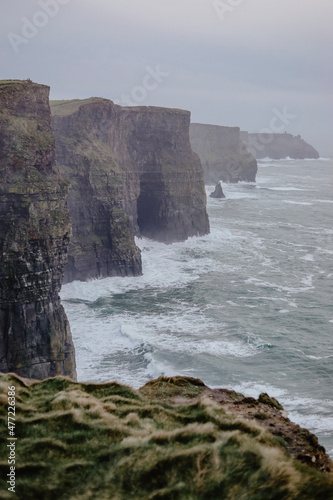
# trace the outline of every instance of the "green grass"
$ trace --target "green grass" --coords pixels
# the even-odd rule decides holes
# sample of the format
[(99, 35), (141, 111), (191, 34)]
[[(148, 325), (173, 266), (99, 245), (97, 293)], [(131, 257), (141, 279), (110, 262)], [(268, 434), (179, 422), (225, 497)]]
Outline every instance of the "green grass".
[(102, 98), (93, 97), (85, 99), (61, 100), (50, 100), (51, 114), (55, 116), (66, 116), (70, 115), (74, 113), (82, 106), (98, 102), (102, 102), (106, 100)]
[(0, 498), (60, 500), (112, 499), (123, 500), (155, 499), (208, 500), (329, 500), (333, 499), (333, 484), (331, 475), (318, 472), (289, 458), (280, 443), (257, 423), (242, 420), (224, 412), (219, 405), (203, 394), (204, 385), (196, 379), (178, 378), (161, 378), (148, 384), (138, 391), (117, 383), (89, 384), (75, 383), (68, 379), (60, 377), (27, 385), (18, 377), (4, 374), (0, 379), (0, 423), (5, 437), (7, 424), (7, 387), (16, 386), (16, 494), (7, 491), (6, 476), (8, 472), (6, 440), (0, 442)]
[(25, 83), (24, 81), (20, 80), (12, 80), (8, 79), (10, 80), (0, 80), (0, 85), (12, 84), (21, 83)]

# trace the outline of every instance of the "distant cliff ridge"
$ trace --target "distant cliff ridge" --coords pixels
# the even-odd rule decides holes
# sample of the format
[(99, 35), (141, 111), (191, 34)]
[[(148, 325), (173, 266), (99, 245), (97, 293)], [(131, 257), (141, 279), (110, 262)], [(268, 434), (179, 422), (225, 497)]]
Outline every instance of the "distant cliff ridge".
[(204, 172), (204, 179), (206, 184), (215, 184), (220, 181), (228, 183), (236, 183), (240, 181), (253, 182), (255, 181), (257, 170), (257, 163), (255, 159), (242, 141), (240, 135), (240, 129), (237, 127), (229, 127), (192, 123), (190, 127), (190, 137), (193, 150), (199, 155)]
[(53, 126), (56, 138), (56, 157), (60, 170), (71, 182), (68, 202), (73, 224), (73, 237), (71, 241), (69, 263), (66, 269), (66, 281), (118, 275), (141, 275), (141, 262), (139, 250), (134, 243), (134, 235), (141, 235), (164, 242), (182, 241), (191, 236), (206, 234), (209, 229), (202, 169), (198, 156), (192, 152), (189, 139), (190, 113), (186, 111), (148, 107), (123, 108), (106, 99), (93, 98), (80, 101), (56, 101), (51, 103)]
[(35, 84), (29, 81), (2, 81), (0, 85), (0, 171), (1, 175), (0, 196), (0, 372), (13, 371), (23, 376), (40, 379), (61, 374), (76, 378), (74, 350), (69, 325), (59, 297), (71, 229), (70, 217), (66, 204), (68, 184), (60, 175), (54, 164), (54, 137), (50, 124), (49, 87)]
[(311, 145), (307, 143), (299, 136), (294, 136), (288, 133), (278, 134), (271, 134), (265, 133), (259, 134), (255, 133), (241, 132), (241, 138), (247, 145), (250, 152), (258, 159), (266, 158), (281, 159), (289, 157), (295, 159), (303, 159), (308, 158), (317, 159), (321, 155)]

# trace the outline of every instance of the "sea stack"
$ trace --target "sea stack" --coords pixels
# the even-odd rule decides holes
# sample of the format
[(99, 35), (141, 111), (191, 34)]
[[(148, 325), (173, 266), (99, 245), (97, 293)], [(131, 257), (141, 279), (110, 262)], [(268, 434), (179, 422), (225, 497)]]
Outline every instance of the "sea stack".
[(24, 377), (42, 379), (63, 374), (76, 380), (75, 356), (69, 324), (59, 297), (71, 230), (70, 216), (66, 204), (68, 184), (62, 177), (55, 166), (55, 147), (49, 107), (49, 87), (28, 81), (1, 81), (0, 86), (0, 170), (1, 174), (0, 201), (0, 372), (14, 372)]
[(226, 197), (223, 191), (222, 184), (220, 181), (216, 186), (214, 191), (210, 194), (210, 197), (218, 199), (225, 199)]

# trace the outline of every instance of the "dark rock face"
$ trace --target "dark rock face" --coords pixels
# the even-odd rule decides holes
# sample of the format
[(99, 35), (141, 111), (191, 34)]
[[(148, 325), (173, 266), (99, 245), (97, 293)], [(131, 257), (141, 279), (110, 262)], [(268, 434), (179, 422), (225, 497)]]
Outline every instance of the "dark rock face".
[(190, 113), (182, 110), (147, 107), (123, 108), (122, 113), (123, 128), (127, 130), (128, 148), (134, 171), (139, 175), (139, 194), (137, 202), (137, 213), (133, 213), (133, 218), (137, 217), (140, 234), (149, 238), (168, 243), (185, 240), (189, 237), (203, 235), (209, 233), (209, 222), (206, 210), (206, 195), (204, 186), (202, 166), (197, 155), (192, 152), (189, 137)]
[(210, 194), (210, 197), (220, 199), (225, 199), (226, 197), (224, 194), (221, 182), (219, 182), (216, 186), (214, 191)]
[(22, 376), (40, 379), (61, 374), (76, 378), (75, 355), (69, 325), (59, 297), (64, 267), (67, 261), (67, 248), (70, 236), (71, 226), (66, 200), (68, 186), (54, 166), (54, 137), (50, 124), (49, 87), (28, 82), (14, 81), (0, 83), (0, 170), (1, 174), (0, 199), (0, 372), (13, 371)]
[(190, 126), (190, 136), (192, 148), (199, 156), (203, 167), (205, 184), (215, 184), (219, 181), (230, 183), (236, 183), (241, 181), (250, 182), (255, 182), (257, 170), (257, 162), (240, 138), (240, 129), (237, 127), (226, 127), (213, 125), (199, 124), (192, 123)]
[(258, 159), (266, 158), (281, 159), (289, 157), (295, 159), (301, 159), (310, 158), (315, 159), (319, 158), (319, 153), (311, 145), (307, 143), (299, 136), (293, 136), (287, 133), (281, 134), (270, 134), (266, 133), (260, 134), (252, 134), (245, 132), (241, 132), (241, 138), (247, 145), (250, 152)]
[(77, 101), (68, 105), (59, 104), (52, 106), (52, 123), (56, 138), (56, 159), (62, 174), (70, 180), (71, 185), (68, 197), (68, 203), (73, 225), (73, 234), (69, 250), (69, 262), (65, 269), (64, 282), (112, 276), (137, 276), (142, 274), (142, 268), (140, 250), (135, 244), (133, 234), (134, 223), (130, 221), (125, 211), (125, 206), (136, 205), (137, 191), (125, 169), (121, 168), (112, 147), (112, 127), (117, 128), (117, 111), (112, 102), (95, 99), (83, 101)]
[(140, 253), (134, 242), (133, 235), (144, 236), (165, 242), (181, 241), (191, 236), (209, 233), (209, 223), (206, 211), (206, 196), (204, 188), (202, 169), (199, 158), (192, 152), (189, 139), (190, 113), (186, 111), (146, 107), (123, 108), (108, 100), (92, 98), (80, 101), (57, 101), (51, 104), (56, 142), (56, 157), (61, 171), (71, 182), (68, 203), (73, 222), (73, 238), (71, 242), (69, 262), (66, 272), (66, 281), (116, 275), (141, 275)]

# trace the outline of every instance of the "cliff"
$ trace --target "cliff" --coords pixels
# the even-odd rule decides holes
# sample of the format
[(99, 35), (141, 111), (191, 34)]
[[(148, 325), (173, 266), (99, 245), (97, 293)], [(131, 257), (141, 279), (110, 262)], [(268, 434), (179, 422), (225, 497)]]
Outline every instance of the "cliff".
[(73, 238), (71, 242), (69, 262), (66, 272), (66, 281), (114, 275), (136, 275), (141, 273), (140, 253), (134, 243), (133, 235), (144, 236), (164, 242), (182, 241), (191, 236), (206, 234), (209, 230), (202, 170), (199, 158), (192, 152), (189, 140), (190, 113), (186, 111), (147, 107), (123, 108), (106, 99), (92, 98), (80, 101), (56, 101), (51, 103), (52, 122), (56, 138), (56, 157), (60, 170), (71, 182), (68, 203), (73, 223)]
[(203, 179), (203, 172), (199, 157), (191, 149), (189, 134), (190, 120), (190, 112), (176, 109), (146, 107), (122, 108), (122, 128), (127, 131), (128, 145), (128, 150), (134, 170), (139, 176), (139, 195), (137, 201), (137, 211), (132, 216), (137, 217), (140, 234), (149, 238), (168, 243), (185, 240), (189, 237), (203, 235), (209, 233), (209, 223), (206, 211), (206, 196)]
[(121, 167), (111, 146), (112, 123), (117, 128), (116, 108), (111, 101), (99, 99), (88, 99), (83, 101), (57, 102), (52, 103), (52, 124), (56, 139), (56, 160), (62, 174), (71, 181), (68, 199), (68, 205), (72, 220), (73, 232), (69, 250), (69, 262), (65, 269), (64, 282), (112, 276), (136, 276), (142, 274), (142, 268), (140, 251), (134, 241), (134, 223), (126, 214), (125, 207), (136, 206), (137, 189), (131, 178), (131, 173)]
[(319, 153), (311, 145), (307, 143), (299, 136), (294, 136), (288, 133), (278, 134), (270, 134), (266, 133), (260, 134), (254, 134), (246, 132), (241, 132), (241, 138), (247, 145), (250, 152), (258, 159), (266, 158), (281, 159), (289, 157), (295, 159), (301, 159), (310, 158), (315, 159), (319, 158)]
[(50, 125), (49, 87), (35, 84), (29, 81), (1, 81), (0, 86), (0, 253), (0, 372), (14, 371), (20, 375), (40, 379), (61, 374), (76, 378), (74, 349), (68, 322), (59, 297), (71, 228), (70, 219), (66, 204), (68, 184), (63, 180), (55, 166), (54, 157), (54, 136)]
[(222, 181), (228, 183), (236, 183), (242, 181), (251, 182), (255, 182), (257, 170), (257, 163), (255, 159), (247, 149), (240, 136), (240, 129), (237, 127), (229, 127), (192, 123), (190, 126), (190, 137), (192, 148), (200, 157), (204, 172), (204, 177), (205, 183), (210, 185)]
[(209, 499), (294, 500), (333, 500), (332, 463), (315, 436), (291, 422), (277, 401), (263, 393), (257, 400), (232, 391), (208, 388), (200, 380), (180, 377), (156, 379), (137, 391), (117, 383), (89, 384), (78, 384), (61, 377), (38, 382), (23, 380), (14, 375), (0, 376), (1, 395), (0, 422), (4, 429), (7, 425), (7, 387), (15, 387), (17, 415), (17, 442), (3, 439), (0, 443), (0, 451), (2, 457), (0, 483), (4, 498), (12, 498), (13, 490), (7, 492), (9, 467), (6, 457), (10, 454), (10, 444), (14, 443), (15, 464), (11, 476), (14, 486), (15, 498), (24, 500), (78, 498), (84, 500), (115, 498), (122, 500), (156, 499), (199, 500)]

